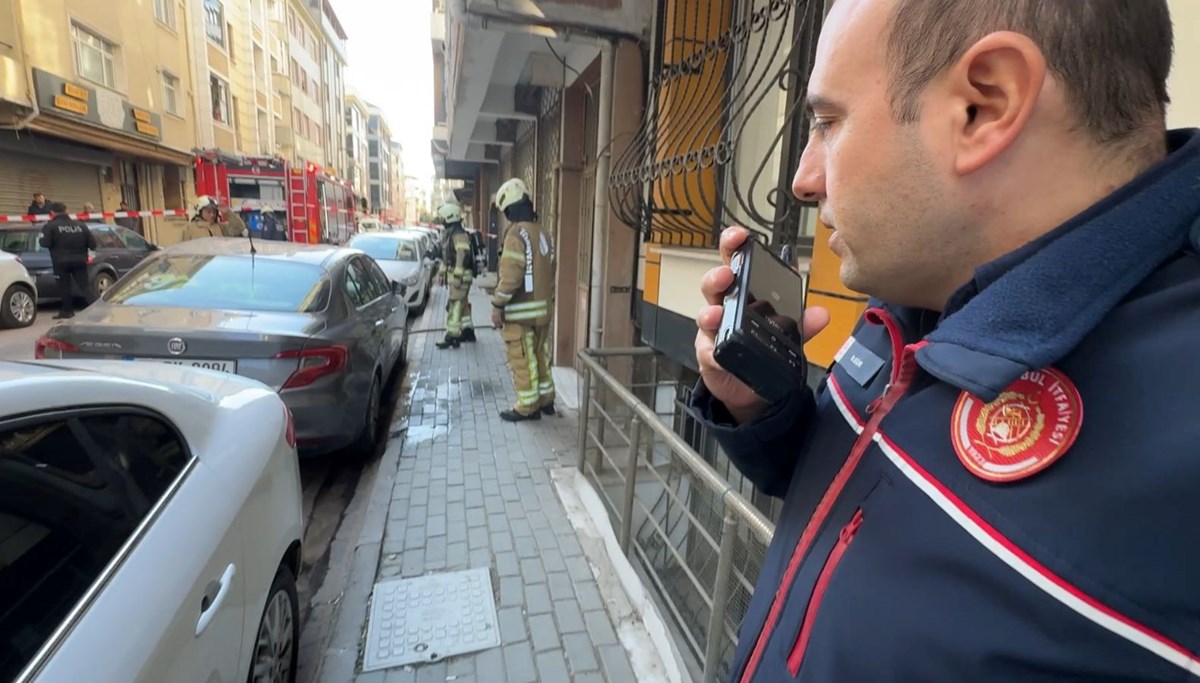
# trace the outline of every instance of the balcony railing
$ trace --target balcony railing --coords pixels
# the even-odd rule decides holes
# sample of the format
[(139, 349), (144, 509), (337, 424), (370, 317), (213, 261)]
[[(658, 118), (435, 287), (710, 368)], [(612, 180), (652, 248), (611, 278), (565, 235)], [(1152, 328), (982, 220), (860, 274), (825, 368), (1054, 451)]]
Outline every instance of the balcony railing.
[[(579, 469), (597, 490), (608, 511), (621, 546), (669, 616), (673, 634), (690, 669), (706, 683), (728, 679), (738, 631), (775, 528), (766, 515), (778, 512), (775, 501), (750, 502), (756, 495), (682, 407), (687, 388), (660, 377), (658, 357), (651, 348), (584, 350), (578, 356), (582, 383), (578, 447)], [(700, 446), (700, 453), (688, 441)]]

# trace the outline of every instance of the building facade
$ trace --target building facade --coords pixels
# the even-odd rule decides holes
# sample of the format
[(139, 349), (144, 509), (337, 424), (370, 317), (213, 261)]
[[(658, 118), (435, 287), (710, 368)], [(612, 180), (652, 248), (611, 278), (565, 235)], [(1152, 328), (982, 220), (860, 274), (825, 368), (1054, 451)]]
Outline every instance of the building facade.
[(348, 61), (346, 46), (347, 36), (329, 0), (307, 0), (310, 16), (321, 25), (321, 53), (320, 62), (322, 83), (321, 102), (323, 113), (322, 145), (325, 153), (324, 164), (327, 169), (332, 169), (332, 174), (342, 177), (349, 177), (349, 158), (347, 153), (345, 116), (346, 98), (345, 71)]
[(285, 14), (287, 34), (286, 38), (289, 80), (291, 93), (292, 142), (289, 159), (294, 164), (314, 163), (323, 166), (325, 155), (323, 143), (325, 136), (325, 108), (323, 104), (325, 87), (322, 77), (323, 46), (322, 27), (309, 12), (306, 0), (287, 0)]
[(389, 213), (389, 217), (395, 221), (403, 221), (406, 212), (407, 200), (407, 186), (402, 144), (392, 140), (389, 146), (390, 158), (390, 172), (389, 176), (391, 204)]
[(353, 186), (356, 196), (369, 202), (370, 180), (368, 172), (368, 145), (367, 122), (370, 113), (366, 105), (356, 94), (348, 93), (346, 97), (345, 114), (345, 145), (348, 161), (347, 177)]
[[(194, 92), (199, 88), (189, 64), (188, 35), (194, 24), (186, 5), (163, 1), (106, 5), (78, 0), (0, 0), (0, 107), (0, 213), (23, 213), (37, 191), (77, 212), (88, 202), (103, 210), (117, 210), (122, 200), (139, 209), (179, 208), (188, 200), (192, 149), (197, 138)], [(149, 238), (167, 242), (180, 231), (170, 218), (146, 218), (139, 225)]]
[(369, 203), (370, 211), (382, 216), (392, 209), (391, 161), (391, 131), (381, 109), (368, 103), (367, 135), (368, 155)]

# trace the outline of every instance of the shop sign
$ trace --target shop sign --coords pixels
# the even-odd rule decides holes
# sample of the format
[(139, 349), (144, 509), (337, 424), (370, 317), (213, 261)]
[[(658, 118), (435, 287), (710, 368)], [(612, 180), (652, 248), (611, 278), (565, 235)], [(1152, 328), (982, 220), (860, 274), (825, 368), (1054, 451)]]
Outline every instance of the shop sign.
[(161, 141), (161, 116), (134, 106), (117, 93), (103, 89), (78, 84), (51, 73), (35, 68), (33, 72), (39, 105), (43, 110), (69, 118), (81, 119), (93, 124), (124, 132), (139, 138)]

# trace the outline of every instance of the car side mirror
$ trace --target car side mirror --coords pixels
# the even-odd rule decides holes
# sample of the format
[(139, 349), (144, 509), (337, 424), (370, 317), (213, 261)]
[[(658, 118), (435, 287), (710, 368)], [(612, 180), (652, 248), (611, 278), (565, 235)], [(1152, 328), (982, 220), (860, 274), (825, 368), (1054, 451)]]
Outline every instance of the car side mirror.
[(393, 282), (393, 292), (397, 295), (402, 297), (406, 295), (407, 287), (403, 283), (397, 282)]
[(147, 243), (147, 250), (150, 251), (159, 251), (161, 248), (157, 245), (153, 243)]

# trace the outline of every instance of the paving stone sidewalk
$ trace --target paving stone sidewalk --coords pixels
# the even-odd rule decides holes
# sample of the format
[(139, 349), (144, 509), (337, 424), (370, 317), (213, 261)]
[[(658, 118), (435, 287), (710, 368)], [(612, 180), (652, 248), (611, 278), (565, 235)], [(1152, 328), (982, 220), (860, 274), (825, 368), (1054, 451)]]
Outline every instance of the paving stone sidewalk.
[(497, 607), (502, 647), (419, 666), (358, 674), (357, 683), (396, 683), (413, 681), (587, 683), (628, 683), (636, 680), (627, 651), (622, 647), (574, 530), (556, 494), (548, 471), (575, 463), (577, 417), (558, 400), (559, 417), (515, 424), (502, 422), (497, 413), (513, 404), (514, 396), (499, 332), (491, 328), (489, 299), (478, 285), (471, 293), (478, 341), (455, 350), (439, 350), (433, 344), (444, 336), (446, 289), (436, 289), (428, 311), (415, 324), (409, 355), (419, 366), (413, 385), (410, 416), (386, 524), (378, 578), (383, 579), (484, 567), (490, 567), (498, 594)]

